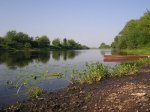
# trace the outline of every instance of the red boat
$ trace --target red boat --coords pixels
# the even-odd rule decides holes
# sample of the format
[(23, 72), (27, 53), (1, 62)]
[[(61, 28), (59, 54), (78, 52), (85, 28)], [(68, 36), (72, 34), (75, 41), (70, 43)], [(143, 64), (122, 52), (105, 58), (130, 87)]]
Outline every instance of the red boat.
[(143, 56), (141, 55), (137, 56), (139, 55), (104, 55), (104, 58), (109, 59), (107, 58), (112, 59), (129, 59), (142, 58), (148, 58), (150, 56), (144, 55)]
[(130, 60), (134, 60), (133, 59), (129, 59), (121, 58), (120, 59), (114, 58), (104, 58), (104, 60), (102, 61), (107, 62), (126, 62)]

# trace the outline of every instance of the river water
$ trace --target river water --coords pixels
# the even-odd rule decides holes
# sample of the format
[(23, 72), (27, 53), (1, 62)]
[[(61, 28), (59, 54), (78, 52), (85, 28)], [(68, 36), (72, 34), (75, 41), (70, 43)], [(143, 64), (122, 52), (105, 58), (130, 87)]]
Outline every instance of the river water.
[[(105, 50), (94, 49), (90, 50), (80, 50), (58, 51), (54, 51), (32, 52), (5, 52), (1, 51), (0, 54), (0, 108), (10, 104), (16, 103), (14, 102), (18, 101), (22, 101), (27, 99), (28, 97), (27, 92), (27, 88), (31, 86), (36, 86), (40, 87), (45, 91), (55, 91), (68, 86), (69, 85), (69, 81), (73, 70), (81, 70), (85, 67), (86, 63), (94, 63), (99, 62), (111, 67), (115, 66), (118, 62), (104, 62), (104, 58), (103, 55), (106, 54), (112, 54), (112, 50)], [(65, 78), (66, 79), (59, 78), (49, 77), (51, 74), (58, 73), (58, 72), (64, 74)]]

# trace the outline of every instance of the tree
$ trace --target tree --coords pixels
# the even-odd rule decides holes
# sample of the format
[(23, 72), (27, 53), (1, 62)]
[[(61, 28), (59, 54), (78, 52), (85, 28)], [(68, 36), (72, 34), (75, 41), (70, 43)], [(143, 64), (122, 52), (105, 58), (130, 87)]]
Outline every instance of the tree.
[(87, 47), (82, 45), (78, 43), (72, 39), (68, 40), (65, 37), (62, 42), (59, 38), (57, 38), (52, 41), (52, 45), (54, 46), (50, 46), (50, 41), (48, 37), (46, 35), (34, 37), (30, 37), (29, 35), (22, 32), (10, 31), (8, 31), (5, 36), (1, 38), (0, 36), (0, 48), (5, 47), (3, 48), (9, 49), (13, 49), (13, 50), (17, 49), (32, 48), (44, 48), (61, 49), (87, 49)]
[(101, 49), (105, 49), (110, 48), (110, 46), (105, 44), (104, 42), (102, 43), (101, 43), (99, 48)]
[(0, 49), (3, 49), (4, 47), (4, 38), (0, 37)]
[(65, 37), (63, 40), (63, 46), (65, 49), (68, 45), (67, 40)]
[(48, 37), (44, 35), (45, 36), (37, 37), (36, 36), (36, 41), (38, 44), (39, 49), (40, 48), (45, 47), (49, 47), (50, 45), (50, 41)]
[(136, 20), (131, 20), (128, 22), (127, 23), (123, 29), (115, 38), (113, 43), (112, 44), (113, 48), (124, 49), (132, 49), (141, 48), (147, 46), (149, 43), (150, 45), (150, 11), (147, 11), (140, 19)]
[(25, 43), (24, 47), (28, 49), (31, 48), (31, 44), (29, 43)]
[(53, 46), (58, 47), (62, 46), (61, 45), (60, 39), (58, 38), (54, 39), (52, 42)]
[(68, 47), (71, 48), (75, 48), (77, 46), (76, 42), (72, 39), (68, 40)]
[(5, 42), (7, 46), (11, 48), (15, 48), (19, 49), (23, 48), (25, 43), (30, 43), (32, 40), (32, 38), (31, 38), (26, 34), (22, 32), (18, 32), (18, 33), (15, 31), (11, 31), (7, 32), (7, 33), (5, 37)]

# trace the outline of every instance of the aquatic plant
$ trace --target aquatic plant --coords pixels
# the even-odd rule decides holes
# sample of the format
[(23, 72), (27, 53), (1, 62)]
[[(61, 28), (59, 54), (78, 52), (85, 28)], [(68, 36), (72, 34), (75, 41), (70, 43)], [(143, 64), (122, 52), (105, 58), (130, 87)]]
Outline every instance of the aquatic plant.
[(108, 70), (106, 66), (104, 64), (98, 63), (94, 63), (92, 64), (86, 64), (86, 68), (82, 71), (81, 72), (76, 70), (76, 72), (74, 69), (72, 79), (73, 82), (78, 81), (82, 84), (84, 83), (88, 83), (91, 84), (92, 82), (102, 80), (100, 79), (108, 74)]
[[(10, 88), (15, 88), (16, 90), (16, 94), (19, 95), (19, 93), (21, 89), (21, 88), (25, 87), (26, 91), (29, 91), (26, 93), (30, 93), (32, 92), (31, 89), (35, 89), (31, 87), (36, 87), (36, 85), (44, 80), (60, 79), (64, 79), (65, 81), (65, 77), (64, 74), (60, 73), (54, 73), (50, 74), (48, 70), (46, 70), (41, 73), (31, 73), (33, 74), (26, 72), (29, 74), (22, 75), (20, 76), (19, 74), (18, 78), (17, 76), (15, 80), (8, 80), (7, 82), (7, 86), (12, 87)], [(38, 91), (38, 86), (35, 90), (35, 93), (37, 89)], [(29, 96), (33, 96), (34, 95), (28, 94)]]
[(38, 97), (43, 93), (43, 89), (39, 87), (33, 87), (35, 86), (31, 87), (30, 87), (27, 92), (29, 96), (29, 97), (33, 98), (37, 98)]

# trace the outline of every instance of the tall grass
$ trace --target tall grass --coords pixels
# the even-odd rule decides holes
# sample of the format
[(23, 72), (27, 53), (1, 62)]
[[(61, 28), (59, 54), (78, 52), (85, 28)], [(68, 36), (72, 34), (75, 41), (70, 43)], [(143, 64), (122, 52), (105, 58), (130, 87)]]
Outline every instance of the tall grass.
[(72, 80), (73, 84), (75, 82), (80, 82), (81, 84), (86, 83), (90, 84), (94, 82), (94, 81), (98, 81), (100, 80), (107, 75), (112, 77), (113, 76), (118, 76), (120, 77), (126, 75), (132, 75), (137, 73), (140, 69), (142, 67), (147, 63), (150, 63), (150, 58), (146, 58), (144, 59), (140, 59), (136, 60), (123, 63), (119, 64), (112, 69), (108, 69), (108, 67), (103, 64), (99, 63), (89, 64), (87, 64), (85, 69), (84, 70), (80, 72), (81, 71), (74, 71), (73, 74)]
[(111, 73), (111, 76), (118, 76), (127, 75), (131, 75), (137, 73), (141, 67), (143, 67), (146, 63), (150, 63), (150, 58), (143, 58), (145, 59), (140, 59), (136, 60), (123, 63), (120, 64), (113, 68), (110, 73)]
[(113, 76), (118, 76), (129, 75), (136, 74), (134, 73), (138, 72), (138, 68), (135, 63), (123, 63), (119, 65), (118, 65), (114, 68), (111, 70), (110, 75)]
[(108, 70), (106, 66), (100, 63), (96, 63), (92, 64), (86, 64), (86, 68), (82, 71), (81, 72), (77, 71), (72, 72), (74, 73), (73, 76), (73, 81), (75, 79), (79, 81), (81, 84), (85, 83), (89, 83), (90, 84), (95, 81), (99, 81), (100, 79), (108, 74)]
[(149, 45), (148, 47), (146, 47), (139, 49), (131, 49), (133, 50), (129, 49), (124, 49), (119, 51), (126, 53), (127, 54), (142, 55), (140, 54), (145, 55), (150, 55), (150, 49), (149, 51), (150, 47)]

